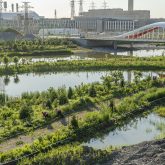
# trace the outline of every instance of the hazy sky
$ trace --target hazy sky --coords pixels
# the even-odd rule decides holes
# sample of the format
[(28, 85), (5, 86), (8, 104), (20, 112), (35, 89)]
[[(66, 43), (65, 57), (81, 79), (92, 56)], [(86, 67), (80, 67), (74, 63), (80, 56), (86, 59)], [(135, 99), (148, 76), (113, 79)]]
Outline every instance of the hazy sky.
[[(35, 11), (41, 15), (48, 17), (54, 17), (54, 9), (58, 10), (57, 11), (57, 16), (60, 17), (70, 17), (70, 0), (29, 0), (34, 8)], [(159, 17), (157, 18), (164, 17), (165, 19), (165, 0), (134, 0), (134, 8), (139, 10), (140, 9), (151, 10), (151, 17)], [(128, 6), (128, 0), (106, 0), (107, 3), (109, 8), (122, 8), (126, 10), (127, 10)], [(92, 0), (84, 0), (84, 10), (87, 11), (91, 5)], [(94, 0), (96, 8), (102, 8), (104, 0)], [(16, 3), (16, 2), (20, 3), (25, 0), (6, 0), (10, 3)], [(78, 14), (79, 3), (79, 0), (76, 0), (76, 14)], [(10, 6), (9, 4), (9, 8), (11, 8)]]

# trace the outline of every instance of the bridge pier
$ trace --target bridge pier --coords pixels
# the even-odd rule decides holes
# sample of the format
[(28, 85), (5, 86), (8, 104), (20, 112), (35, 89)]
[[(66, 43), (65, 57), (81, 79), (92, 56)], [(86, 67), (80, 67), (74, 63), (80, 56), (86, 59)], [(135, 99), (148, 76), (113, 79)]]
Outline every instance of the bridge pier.
[(132, 49), (134, 47), (134, 43), (132, 42), (131, 41), (130, 48)]
[(129, 56), (133, 56), (133, 50), (130, 50), (128, 53)]
[(117, 47), (117, 42), (115, 41), (114, 40), (113, 45), (114, 50), (117, 50), (118, 46)]

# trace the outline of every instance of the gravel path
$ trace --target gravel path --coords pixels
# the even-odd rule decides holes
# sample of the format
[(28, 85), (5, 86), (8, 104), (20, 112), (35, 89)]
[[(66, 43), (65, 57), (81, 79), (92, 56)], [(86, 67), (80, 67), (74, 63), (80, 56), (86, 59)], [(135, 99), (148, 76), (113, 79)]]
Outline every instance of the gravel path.
[(111, 155), (110, 154), (109, 161), (101, 165), (165, 165), (165, 139), (162, 140), (158, 140), (149, 142), (144, 142), (133, 146), (125, 147), (118, 151), (114, 151)]

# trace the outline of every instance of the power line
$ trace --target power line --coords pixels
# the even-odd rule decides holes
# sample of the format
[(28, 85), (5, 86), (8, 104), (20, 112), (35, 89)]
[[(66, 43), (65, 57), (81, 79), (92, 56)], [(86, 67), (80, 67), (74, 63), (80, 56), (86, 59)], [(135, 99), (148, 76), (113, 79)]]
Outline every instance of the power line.
[(70, 4), (71, 2), (71, 19), (74, 19), (75, 13), (75, 0), (71, 0)]
[(96, 7), (94, 1), (92, 1), (91, 4), (90, 8), (93, 10), (95, 10)]
[(106, 9), (108, 8), (107, 2), (104, 0), (103, 4), (103, 8)]
[(28, 4), (31, 3), (26, 1), (21, 3), (23, 3), (23, 6), (20, 7), (23, 8), (25, 13), (24, 14), (24, 34), (26, 34), (24, 35), (29, 34), (29, 9), (32, 8), (34, 8)]
[(80, 16), (83, 11), (83, 6), (84, 0), (80, 0), (79, 3), (79, 14)]

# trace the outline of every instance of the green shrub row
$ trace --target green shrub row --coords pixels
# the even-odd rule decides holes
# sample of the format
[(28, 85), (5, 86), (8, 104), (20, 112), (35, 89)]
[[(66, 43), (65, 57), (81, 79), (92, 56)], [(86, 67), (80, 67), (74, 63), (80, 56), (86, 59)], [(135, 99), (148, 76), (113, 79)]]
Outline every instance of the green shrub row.
[[(91, 136), (91, 134), (95, 134), (98, 129), (100, 132), (100, 128), (104, 127), (104, 128), (110, 125), (112, 128), (115, 124), (119, 125), (120, 121), (125, 120), (129, 118), (129, 116), (133, 116), (133, 115), (146, 110), (147, 109), (141, 109), (141, 107), (146, 107), (150, 105), (150, 104), (149, 100), (152, 98), (155, 93), (160, 93), (154, 98), (157, 99), (162, 98), (163, 95), (165, 98), (165, 89), (163, 88), (153, 88), (151, 89), (150, 89), (146, 92), (140, 92), (132, 96), (130, 96), (122, 100), (120, 104), (116, 106), (114, 111), (109, 107), (104, 108), (99, 111), (95, 112), (88, 112), (86, 116), (81, 120), (78, 120), (76, 129), (71, 126), (62, 128), (63, 129), (58, 130), (54, 133), (46, 136), (45, 137), (41, 137), (33, 142), (33, 144), (25, 145), (23, 147), (6, 152), (0, 154), (0, 158), (1, 162), (4, 162), (19, 158), (26, 155), (35, 153), (36, 151), (39, 152), (43, 152), (47, 151), (47, 150), (62, 144), (63, 143), (57, 143), (57, 142), (62, 140), (67, 139), (70, 141), (80, 141), (85, 137)], [(50, 146), (48, 147), (45, 146)]]

